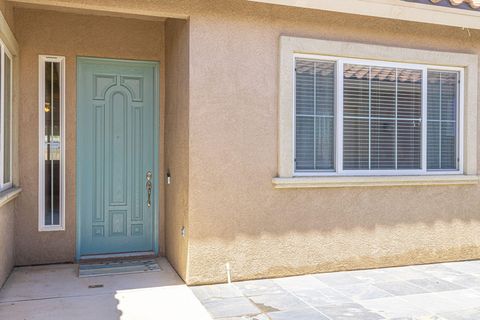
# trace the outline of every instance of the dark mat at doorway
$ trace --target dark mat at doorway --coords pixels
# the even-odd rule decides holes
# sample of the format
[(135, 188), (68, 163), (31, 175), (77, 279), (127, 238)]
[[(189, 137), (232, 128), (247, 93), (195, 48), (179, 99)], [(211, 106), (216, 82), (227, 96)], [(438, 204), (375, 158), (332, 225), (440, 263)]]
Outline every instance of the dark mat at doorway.
[(126, 261), (121, 261), (109, 262), (86, 264), (79, 264), (79, 277), (88, 277), (101, 276), (123, 274), (139, 273), (148, 272), (157, 272), (161, 270), (158, 264), (155, 260), (130, 260)]

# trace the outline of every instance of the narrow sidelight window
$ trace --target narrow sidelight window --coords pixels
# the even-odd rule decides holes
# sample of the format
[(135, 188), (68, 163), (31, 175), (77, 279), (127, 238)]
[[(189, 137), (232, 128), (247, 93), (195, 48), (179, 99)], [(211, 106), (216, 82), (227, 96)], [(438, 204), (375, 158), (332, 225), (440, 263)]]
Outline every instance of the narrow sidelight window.
[(39, 231), (58, 230), (63, 230), (65, 217), (64, 208), (64, 191), (65, 187), (64, 178), (64, 156), (65, 152), (64, 147), (64, 99), (65, 93), (64, 82), (65, 62), (64, 57), (40, 56), (39, 61), (40, 65), (39, 92), (40, 101), (39, 106), (39, 126), (40, 130), (39, 153), (39, 216)]

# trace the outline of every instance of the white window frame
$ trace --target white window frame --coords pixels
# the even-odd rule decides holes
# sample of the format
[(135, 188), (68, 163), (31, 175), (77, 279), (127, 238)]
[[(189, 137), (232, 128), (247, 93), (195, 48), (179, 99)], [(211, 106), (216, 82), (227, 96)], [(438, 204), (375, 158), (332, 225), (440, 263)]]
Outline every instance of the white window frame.
[[(286, 36), (281, 35), (279, 42), (278, 118), (278, 175), (272, 178), (272, 184), (275, 189), (292, 188), (329, 188), (348, 187), (397, 186), (458, 185), (470, 185), (479, 183), (479, 177), (477, 171), (477, 131), (478, 79), (479, 75), (478, 70), (479, 56), (474, 54), (414, 49), (352, 42), (336, 41)], [(409, 64), (427, 66), (439, 66), (443, 69), (456, 68), (463, 69), (463, 113), (460, 117), (463, 141), (459, 146), (463, 160), (459, 165), (463, 172), (443, 174), (437, 171), (425, 175), (421, 174), (409, 175), (373, 175), (369, 170), (368, 175), (338, 175), (337, 173), (328, 175), (297, 176), (295, 172), (294, 159), (295, 155), (293, 126), (295, 117), (294, 98), (294, 56), (298, 54), (331, 57), (338, 57), (346, 59), (385, 61), (389, 63)]]
[[(438, 175), (463, 174), (463, 149), (464, 137), (463, 139), (464, 68), (421, 64), (403, 63), (387, 61), (337, 57), (311, 54), (296, 53), (292, 55), (293, 71), (292, 75), (294, 89), (296, 86), (296, 76), (295, 67), (297, 59), (303, 59), (320, 62), (323, 61), (330, 61), (335, 62), (335, 103), (334, 107), (335, 127), (335, 135), (334, 148), (335, 152), (334, 171), (318, 170), (314, 171), (302, 170), (297, 171), (295, 167), (296, 133), (296, 106), (295, 101), (296, 89), (293, 90), (293, 108), (294, 116), (292, 120), (293, 148), (294, 153), (292, 158), (294, 171), (294, 175), (300, 177), (323, 176), (368, 176), (423, 175)], [(400, 169), (394, 170), (347, 170), (343, 169), (343, 100), (344, 91), (343, 80), (344, 64), (351, 64), (368, 66), (422, 70), (422, 115), (421, 119), (422, 127), (421, 146), (422, 144), (421, 157), (421, 169), (404, 170)], [(427, 74), (429, 70), (440, 71), (454, 71), (459, 73), (458, 97), (457, 120), (457, 169), (451, 170), (427, 170)]]
[[(65, 57), (61, 56), (39, 55), (39, 170), (38, 215), (38, 227), (39, 231), (61, 231), (65, 230), (65, 112)], [(60, 128), (60, 146), (61, 150), (60, 155), (60, 202), (59, 225), (45, 225), (45, 192), (44, 188), (45, 184), (44, 155), (45, 112), (45, 64), (48, 62), (56, 62), (60, 64), (59, 76), (60, 78), (60, 119), (61, 123)]]
[[(0, 51), (1, 57), (0, 61), (1, 65), (1, 72), (0, 79), (1, 77), (0, 100), (0, 122), (1, 120), (0, 129), (0, 191), (7, 190), (13, 186), (13, 114), (13, 75), (14, 69), (13, 60), (13, 56), (2, 41), (0, 41)], [(10, 62), (10, 109), (10, 137), (9, 141), (10, 149), (10, 157), (9, 161), (10, 165), (9, 169), (10, 175), (10, 181), (4, 183), (4, 152), (5, 140), (4, 129), (4, 122), (5, 98), (5, 55), (9, 56)]]

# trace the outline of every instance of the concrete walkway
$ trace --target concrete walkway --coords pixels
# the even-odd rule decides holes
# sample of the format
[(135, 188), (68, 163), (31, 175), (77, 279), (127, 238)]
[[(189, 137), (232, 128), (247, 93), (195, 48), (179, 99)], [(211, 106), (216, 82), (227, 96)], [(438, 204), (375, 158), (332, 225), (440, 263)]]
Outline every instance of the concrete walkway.
[(212, 319), (187, 286), (181, 280), (165, 259), (157, 260), (162, 271), (136, 274), (129, 274), (82, 278), (77, 277), (77, 265), (57, 265), (33, 267), (16, 268), (0, 292), (0, 320), (94, 320), (134, 320), (154, 319), (159, 320), (190, 320), (194, 319), (203, 320)]
[(396, 319), (419, 319), (480, 320), (480, 261), (470, 261), (395, 268), (310, 275), (286, 278), (240, 282), (230, 285), (226, 284), (196, 287), (191, 288), (195, 294), (215, 319), (230, 320), (337, 320), (350, 319), (359, 320)]
[(160, 272), (77, 278), (77, 265), (57, 265), (34, 267), (16, 268), (0, 293), (0, 320), (73, 320), (82, 319), (119, 320), (147, 320), (151, 319), (166, 320), (294, 320), (393, 319), (480, 320), (480, 261), (449, 263), (395, 268), (310, 275), (266, 280), (258, 280), (215, 285), (192, 287), (186, 287), (165, 259), (159, 259)]

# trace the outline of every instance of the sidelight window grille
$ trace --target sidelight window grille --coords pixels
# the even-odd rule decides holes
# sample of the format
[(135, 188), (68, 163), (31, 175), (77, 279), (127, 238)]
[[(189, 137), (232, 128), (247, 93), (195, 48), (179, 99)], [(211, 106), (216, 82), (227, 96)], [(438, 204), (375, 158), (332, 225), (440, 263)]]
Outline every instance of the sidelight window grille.
[(39, 231), (49, 231), (64, 230), (65, 216), (65, 191), (65, 164), (64, 157), (65, 153), (64, 142), (65, 123), (64, 119), (65, 113), (65, 81), (64, 76), (65, 70), (64, 57), (50, 56), (39, 56), (39, 63), (39, 149)]

